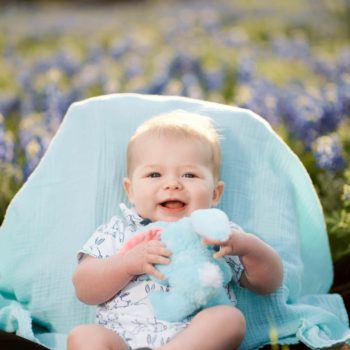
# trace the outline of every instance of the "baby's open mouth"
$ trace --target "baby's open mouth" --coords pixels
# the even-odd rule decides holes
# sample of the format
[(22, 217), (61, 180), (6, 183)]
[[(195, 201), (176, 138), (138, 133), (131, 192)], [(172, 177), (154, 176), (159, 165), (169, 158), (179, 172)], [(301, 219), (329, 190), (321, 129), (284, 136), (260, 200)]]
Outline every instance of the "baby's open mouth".
[(169, 209), (179, 209), (184, 207), (185, 205), (185, 203), (179, 200), (167, 200), (169, 201), (162, 202), (161, 205), (162, 206)]

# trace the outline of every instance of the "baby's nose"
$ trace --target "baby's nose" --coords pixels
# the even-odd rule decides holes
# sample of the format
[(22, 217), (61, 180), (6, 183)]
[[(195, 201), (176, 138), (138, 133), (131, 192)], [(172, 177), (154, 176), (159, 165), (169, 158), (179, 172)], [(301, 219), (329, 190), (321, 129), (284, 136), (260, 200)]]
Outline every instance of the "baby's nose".
[(164, 187), (167, 190), (179, 190), (183, 188), (181, 181), (178, 181), (180, 180), (173, 178), (175, 179), (169, 179), (165, 182)]

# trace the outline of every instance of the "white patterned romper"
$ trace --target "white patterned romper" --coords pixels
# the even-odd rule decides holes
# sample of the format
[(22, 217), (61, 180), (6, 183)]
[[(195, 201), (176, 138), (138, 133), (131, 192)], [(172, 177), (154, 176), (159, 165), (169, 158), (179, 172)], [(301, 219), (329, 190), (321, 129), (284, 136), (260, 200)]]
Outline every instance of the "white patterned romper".
[[(190, 319), (180, 322), (175, 322), (171, 323), (156, 319), (153, 313), (152, 307), (148, 299), (148, 293), (152, 290), (161, 290), (165, 291), (167, 288), (156, 282), (151, 280), (144, 275), (141, 275), (136, 277), (122, 290), (111, 300), (98, 306), (96, 318), (98, 323), (114, 331), (123, 338), (130, 348), (135, 348), (144, 346), (157, 347), (166, 343), (189, 324)], [(121, 204), (122, 218), (115, 216), (106, 224), (100, 226), (97, 229), (79, 252), (77, 257), (80, 261), (84, 254), (100, 258), (105, 258), (117, 254), (127, 240), (143, 227), (142, 223), (143, 219), (136, 213), (134, 209), (129, 209), (123, 204)], [(244, 268), (237, 256), (224, 257), (233, 270), (233, 279), (237, 284)], [(236, 299), (231, 286), (227, 286), (228, 295), (233, 304), (236, 305)], [(233, 224), (232, 228), (240, 228)]]

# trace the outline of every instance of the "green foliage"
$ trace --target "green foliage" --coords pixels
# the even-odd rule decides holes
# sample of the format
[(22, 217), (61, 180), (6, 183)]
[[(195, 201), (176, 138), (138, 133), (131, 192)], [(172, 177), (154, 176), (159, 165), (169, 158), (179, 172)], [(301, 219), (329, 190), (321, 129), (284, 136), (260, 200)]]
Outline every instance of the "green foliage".
[[(326, 195), (321, 196), (325, 208), (327, 204), (326, 216), (326, 220), (332, 252), (334, 260), (337, 260), (346, 255), (350, 255), (350, 167), (345, 171), (344, 176), (337, 179), (328, 179), (333, 181), (321, 181), (320, 182), (324, 188), (327, 182), (329, 183), (329, 188), (325, 191)], [(331, 194), (333, 189), (333, 195)]]
[[(338, 134), (343, 137), (345, 152), (344, 156), (346, 159), (347, 167), (342, 171), (334, 172), (317, 168), (315, 161), (310, 152), (306, 152), (299, 141), (291, 139), (287, 141), (292, 148), (299, 157), (303, 163), (311, 177), (320, 199), (325, 216), (325, 221), (327, 228), (332, 253), (334, 262), (338, 260), (346, 255), (350, 255), (350, 154), (349, 150), (350, 134), (350, 129), (349, 125), (342, 124), (339, 128)], [(279, 132), (284, 139), (286, 139), (286, 130)]]
[(20, 167), (14, 165), (10, 166), (0, 161), (0, 172), (1, 176), (0, 187), (0, 199), (1, 197), (0, 206), (0, 213), (5, 213), (5, 211), (14, 194), (18, 191), (23, 181), (23, 176)]

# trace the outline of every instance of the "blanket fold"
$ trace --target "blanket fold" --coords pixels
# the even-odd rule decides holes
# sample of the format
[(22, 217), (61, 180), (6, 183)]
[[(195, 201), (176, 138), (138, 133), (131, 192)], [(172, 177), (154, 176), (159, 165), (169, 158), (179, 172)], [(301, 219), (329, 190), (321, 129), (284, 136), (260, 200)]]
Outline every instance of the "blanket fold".
[(29, 311), (25, 309), (23, 305), (14, 300), (7, 299), (0, 294), (0, 329), (11, 333), (15, 333), (20, 336), (36, 342), (38, 341), (33, 332), (32, 325), (32, 319)]

